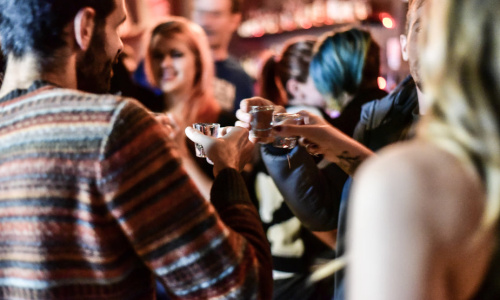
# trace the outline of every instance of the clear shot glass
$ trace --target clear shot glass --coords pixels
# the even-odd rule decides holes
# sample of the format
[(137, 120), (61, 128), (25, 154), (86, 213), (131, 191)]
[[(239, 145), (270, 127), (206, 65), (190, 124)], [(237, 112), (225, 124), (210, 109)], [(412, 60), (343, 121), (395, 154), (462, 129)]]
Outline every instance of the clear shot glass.
[[(214, 137), (218, 137), (219, 130), (220, 128), (220, 124), (216, 123), (195, 123), (192, 125), (194, 129), (198, 130), (204, 134), (210, 136)], [(201, 144), (195, 143), (195, 152), (197, 157), (207, 158), (205, 157), (207, 157), (203, 147)]]
[(271, 143), (273, 140), (271, 135), (273, 118), (274, 106), (270, 105), (268, 106), (251, 106), (249, 112), (252, 117), (251, 125), (250, 136), (255, 139), (260, 143)]
[[(276, 113), (273, 117), (273, 124), (276, 125), (279, 123), (292, 124), (299, 125), (303, 124), (303, 118), (301, 115), (293, 113)], [(298, 137), (280, 137), (276, 136), (273, 143), (273, 146), (279, 148), (285, 148), (290, 149), (294, 148), (297, 144)]]

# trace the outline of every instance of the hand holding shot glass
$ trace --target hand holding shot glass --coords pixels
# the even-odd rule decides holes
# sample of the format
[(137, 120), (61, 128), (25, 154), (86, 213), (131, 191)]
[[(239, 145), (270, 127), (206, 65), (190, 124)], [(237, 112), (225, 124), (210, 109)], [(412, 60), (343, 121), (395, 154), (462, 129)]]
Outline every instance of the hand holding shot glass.
[(274, 106), (270, 105), (264, 105), (262, 106), (251, 106), (249, 112), (252, 117), (251, 122), (250, 138), (251, 138), (262, 144), (267, 144), (272, 143), (274, 147), (290, 149), (296, 147), (298, 137), (294, 136), (290, 137), (281, 137), (275, 136), (272, 132), (273, 125), (280, 124), (299, 125), (303, 124), (303, 119), (301, 115), (289, 113), (281, 113), (275, 112)]
[[(217, 138), (219, 134), (220, 126), (220, 124), (216, 123), (195, 123), (192, 125), (194, 129), (198, 130), (205, 135), (211, 136)], [(197, 157), (206, 158), (207, 158), (207, 156), (203, 147), (204, 146), (198, 143), (195, 143), (195, 152)]]
[[(285, 124), (290, 125), (303, 125), (303, 118), (300, 114), (292, 113), (275, 113), (273, 116), (273, 126)], [(298, 136), (293, 136), (285, 137), (275, 136), (274, 139), (273, 146), (279, 148), (283, 148), (290, 149), (294, 148), (297, 144)]]
[(273, 138), (271, 134), (274, 109), (274, 105), (262, 105), (260, 106), (251, 106), (249, 112), (251, 116), (251, 124), (250, 137), (259, 143), (264, 144), (273, 142)]
[[(213, 171), (215, 176), (224, 168), (232, 168), (242, 172), (243, 167), (253, 158), (254, 152), (254, 144), (248, 140), (249, 133), (247, 129), (238, 127), (228, 127), (212, 126), (202, 126), (200, 130), (194, 128), (199, 126), (185, 127), (185, 134), (190, 140), (199, 145), (196, 149), (203, 149), (203, 154), (207, 159), (208, 162), (214, 165)], [(218, 127), (218, 133), (215, 137), (214, 129)]]

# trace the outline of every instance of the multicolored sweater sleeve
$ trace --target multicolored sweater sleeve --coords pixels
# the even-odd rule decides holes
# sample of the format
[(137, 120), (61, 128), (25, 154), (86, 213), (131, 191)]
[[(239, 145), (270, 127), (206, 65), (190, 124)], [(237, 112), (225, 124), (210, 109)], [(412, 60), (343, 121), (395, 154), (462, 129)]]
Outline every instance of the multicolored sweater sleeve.
[(100, 152), (98, 188), (105, 196), (106, 206), (117, 221), (137, 255), (162, 281), (173, 298), (194, 299), (224, 298), (237, 299), (270, 299), (272, 294), (271, 259), (267, 242), (256, 211), (251, 203), (242, 179), (236, 170), (224, 169), (215, 180), (212, 191), (212, 203), (203, 200), (181, 165), (179, 157), (172, 142), (166, 138), (161, 125), (150, 115), (135, 103), (124, 100), (115, 111), (107, 140), (103, 141)]

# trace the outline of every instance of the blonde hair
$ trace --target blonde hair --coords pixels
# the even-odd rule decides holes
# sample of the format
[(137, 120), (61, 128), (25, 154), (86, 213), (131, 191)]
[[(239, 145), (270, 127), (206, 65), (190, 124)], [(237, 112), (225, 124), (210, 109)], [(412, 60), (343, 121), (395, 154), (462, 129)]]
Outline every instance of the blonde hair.
[(487, 196), (486, 208), (479, 232), (485, 232), (495, 226), (498, 221), (500, 208), (500, 17), (500, 6), (497, 0), (434, 0), (427, 11), (430, 15), (427, 26), (426, 41), (423, 41), (422, 64), (422, 73), (426, 97), (431, 101), (430, 112), (424, 119), (419, 130), (419, 135), (424, 138), (454, 154), (465, 163), (472, 163), (482, 176)]
[(210, 110), (220, 112), (220, 106), (214, 96), (214, 92), (213, 88), (214, 82), (214, 64), (206, 34), (200, 26), (190, 21), (183, 17), (172, 16), (165, 19), (152, 30), (151, 37), (146, 57), (145, 69), (148, 80), (153, 85), (155, 85), (152, 69), (152, 56), (151, 49), (153, 38), (159, 35), (166, 39), (171, 38), (175, 35), (180, 34), (188, 38), (187, 46), (195, 56), (196, 73), (193, 88), (192, 96), (187, 103), (183, 103), (183, 117), (187, 122), (196, 121), (205, 121), (198, 118), (204, 115), (205, 111)]
[[(479, 228), (476, 235), (472, 237), (472, 244), (496, 226), (499, 220), (500, 208), (500, 17), (500, 6), (497, 0), (433, 0), (426, 7), (426, 13), (430, 14), (426, 28), (427, 32), (423, 35), (422, 68), (426, 100), (431, 102), (429, 113), (424, 117), (419, 126), (418, 133), (419, 137), (427, 140), (452, 153), (464, 163), (474, 165), (482, 177), (487, 195), (486, 208)], [(314, 273), (308, 280), (317, 281), (345, 267), (348, 263), (349, 257), (343, 256), (334, 260)]]

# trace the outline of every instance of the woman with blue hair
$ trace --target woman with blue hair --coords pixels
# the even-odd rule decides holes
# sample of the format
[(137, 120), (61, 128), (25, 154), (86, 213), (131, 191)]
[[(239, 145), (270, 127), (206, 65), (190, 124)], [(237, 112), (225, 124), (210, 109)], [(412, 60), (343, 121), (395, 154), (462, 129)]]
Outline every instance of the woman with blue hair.
[[(338, 110), (340, 114), (329, 122), (304, 110), (300, 112), (309, 126), (301, 125), (297, 126), (289, 125), (275, 126), (275, 133), (285, 136), (301, 136), (301, 144), (307, 147), (297, 147), (291, 151), (274, 148), (268, 144), (261, 147), (262, 158), (270, 174), (291, 210), (307, 228), (313, 231), (323, 231), (339, 229), (337, 240), (337, 254), (343, 254), (343, 237), (346, 206), (341, 204), (342, 188), (346, 174), (353, 175), (358, 165), (367, 157), (373, 155), (370, 150), (354, 140), (352, 136), (361, 112), (361, 106), (366, 102), (383, 97), (387, 94), (378, 88), (377, 80), (379, 68), (379, 48), (368, 32), (354, 28), (348, 30), (333, 32), (325, 36), (318, 42), (310, 66), (310, 73), (317, 88), (326, 100), (329, 108)], [(247, 113), (250, 106), (271, 104), (268, 100), (260, 98), (243, 100), (237, 115), (240, 120), (239, 125), (249, 127), (251, 116)], [(324, 167), (332, 163), (337, 164), (344, 172), (324, 172)], [(320, 158), (313, 157), (307, 153), (316, 155), (321, 154)], [(342, 279), (342, 273), (337, 278)]]
[[(336, 163), (347, 175), (352, 175), (361, 161), (373, 153), (351, 138), (360, 115), (362, 105), (369, 101), (383, 97), (386, 93), (378, 88), (377, 81), (379, 66), (379, 48), (369, 33), (363, 30), (353, 28), (348, 30), (331, 32), (318, 41), (310, 66), (310, 73), (317, 88), (326, 99), (328, 107), (339, 110), (340, 115), (329, 122), (306, 111), (298, 112), (303, 115), (306, 123), (314, 126), (275, 126), (274, 133), (284, 136), (301, 136), (301, 144), (307, 147), (299, 147), (283, 156), (283, 152), (268, 145), (262, 147), (263, 157), (271, 174), (293, 211), (306, 226), (313, 230), (331, 230), (337, 228), (340, 193), (332, 190), (337, 178), (325, 178), (312, 157), (306, 153), (321, 154), (326, 161)], [(249, 107), (255, 105), (268, 105), (273, 103), (265, 99), (256, 97), (242, 101), (238, 115), (240, 126), (250, 127)], [(303, 174), (292, 168), (301, 164), (304, 169), (313, 169), (316, 173)], [(305, 199), (319, 199), (311, 203)], [(290, 186), (297, 187), (292, 190)]]

